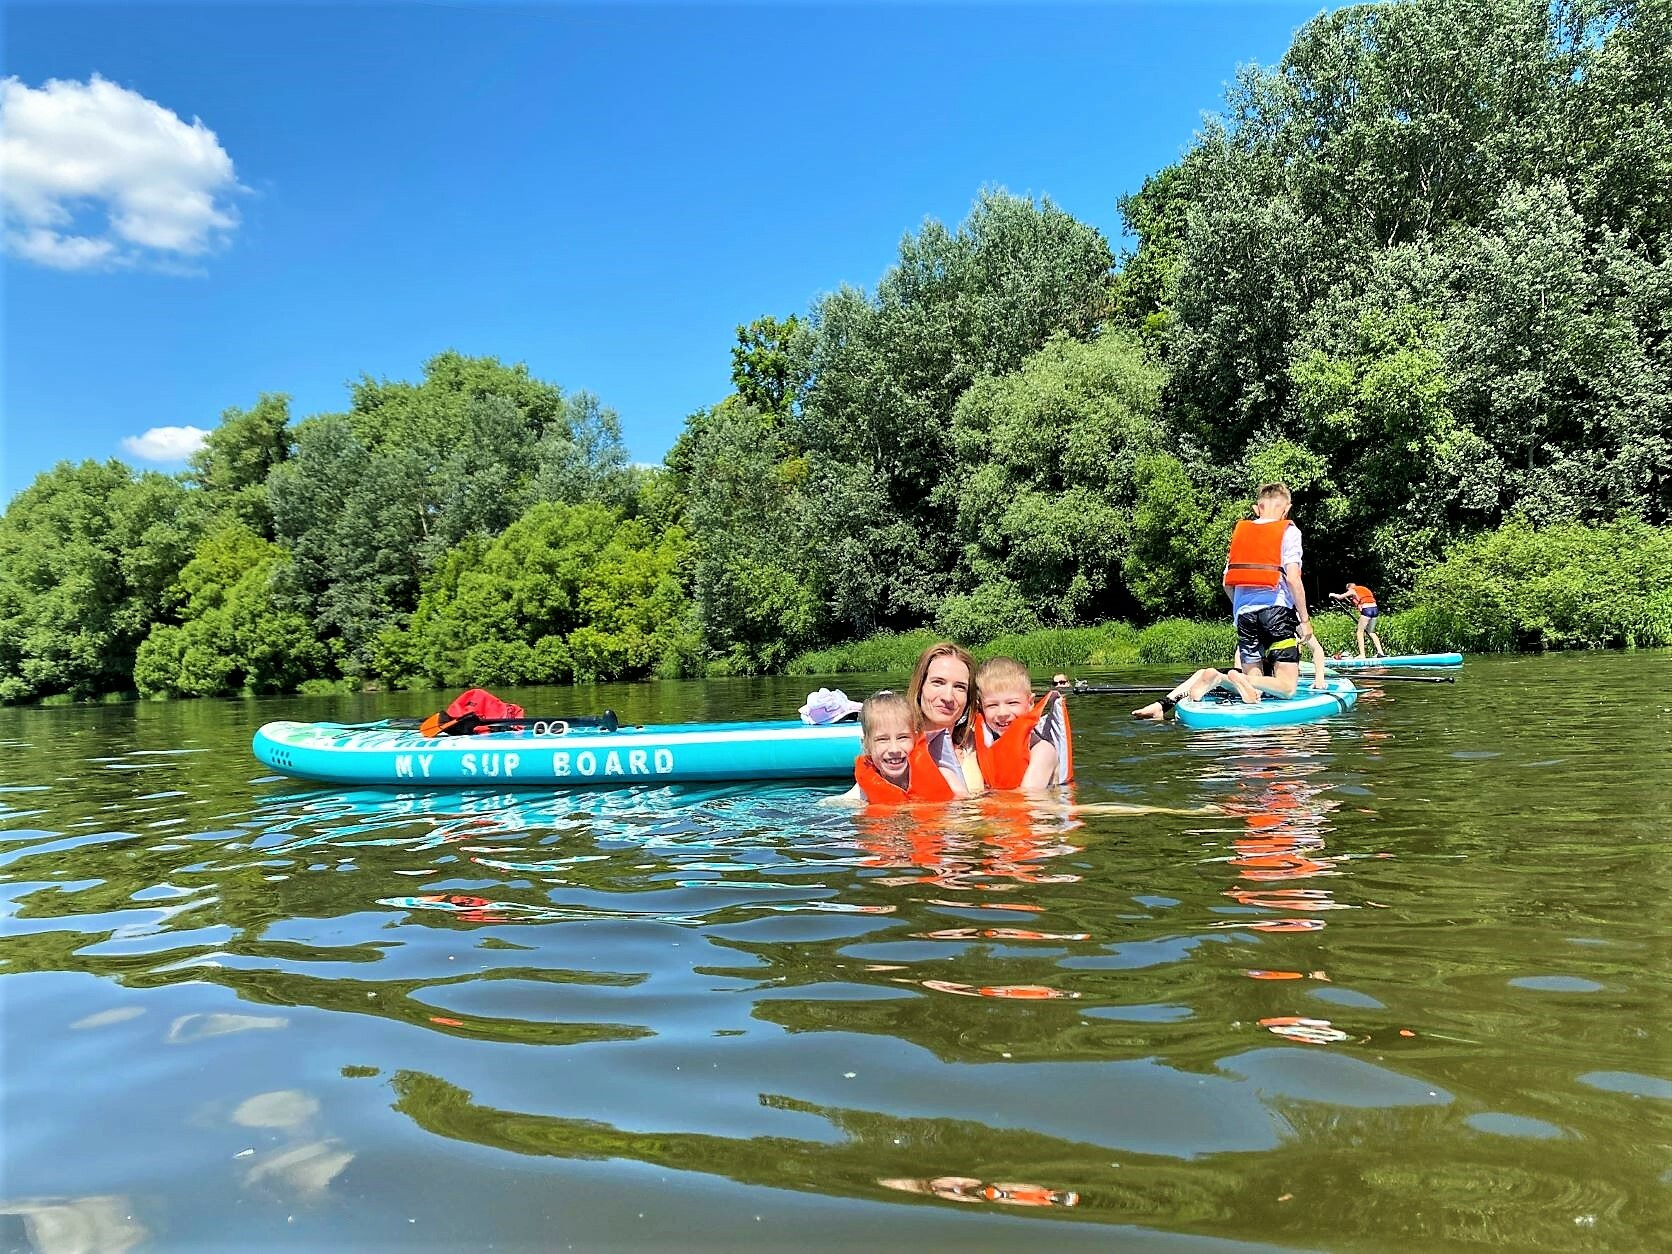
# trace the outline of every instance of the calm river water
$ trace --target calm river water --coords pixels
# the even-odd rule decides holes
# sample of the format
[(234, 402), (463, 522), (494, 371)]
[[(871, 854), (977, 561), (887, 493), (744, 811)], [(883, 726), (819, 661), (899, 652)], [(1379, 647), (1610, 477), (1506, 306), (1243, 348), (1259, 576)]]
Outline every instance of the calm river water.
[[(816, 806), (829, 787), (502, 794), (340, 791), (269, 776), (249, 754), (249, 733), (267, 718), (366, 718), (433, 710), (435, 694), (0, 711), (0, 1249), (1000, 1246), (1014, 1242), (1200, 1248), (1662, 1248), (1672, 1216), (1672, 1000), (1669, 995), (1672, 656), (1651, 654), (1471, 660), (1456, 687), (1387, 682), (1338, 720), (1255, 736), (1133, 724), (1122, 697), (1078, 697), (1074, 804), (971, 803), (928, 827)], [(801, 702), (808, 680), (652, 684), (511, 694), (539, 712), (609, 705), (630, 721), (780, 716)], [(858, 693), (903, 676), (833, 680)]]

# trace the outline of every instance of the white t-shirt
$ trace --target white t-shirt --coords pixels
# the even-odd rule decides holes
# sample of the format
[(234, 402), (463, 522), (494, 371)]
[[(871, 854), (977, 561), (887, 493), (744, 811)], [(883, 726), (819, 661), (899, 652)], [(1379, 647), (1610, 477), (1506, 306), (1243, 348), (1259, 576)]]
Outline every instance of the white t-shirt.
[[(1294, 602), (1286, 578), (1280, 577), (1275, 588), (1238, 586), (1232, 588), (1233, 616), (1239, 616), (1245, 612), (1276, 605), (1294, 608)], [(1287, 519), (1254, 519), (1258, 525), (1287, 525), (1282, 541), (1280, 563), (1284, 566), (1302, 563), (1303, 549), (1300, 529)]]

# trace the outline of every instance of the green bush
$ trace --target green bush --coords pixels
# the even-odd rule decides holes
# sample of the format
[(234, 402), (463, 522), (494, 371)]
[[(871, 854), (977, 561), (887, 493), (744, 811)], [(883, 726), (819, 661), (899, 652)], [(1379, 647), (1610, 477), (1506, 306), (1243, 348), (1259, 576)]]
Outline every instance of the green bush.
[(791, 660), (786, 669), (789, 674), (871, 673), (909, 671), (922, 651), (940, 638), (932, 632), (919, 631), (900, 634), (884, 634), (808, 652)]
[(1139, 633), (1137, 645), (1138, 659), (1145, 664), (1213, 665), (1228, 666), (1237, 642), (1235, 629), (1228, 621), (1200, 622), (1182, 619), (1164, 619), (1145, 628)]
[(327, 678), (316, 678), (302, 681), (295, 690), (302, 696), (351, 695), (360, 691), (361, 686), (358, 680), (350, 678), (331, 679)]
[(1110, 642), (1112, 629), (1126, 629), (1124, 623), (1103, 626), (1041, 630), (1025, 633), (1000, 636), (972, 651), (980, 661), (995, 656), (1009, 656), (1028, 668), (1036, 685), (1048, 681), (1052, 674), (1068, 668), (1086, 666), (1093, 656), (1106, 649)]
[(1020, 589), (1009, 580), (997, 579), (983, 584), (973, 593), (949, 597), (941, 606), (936, 616), (937, 629), (947, 638), (956, 640), (991, 639), (1001, 636), (1012, 637), (1035, 631), (1040, 625), (1040, 619)]
[(1580, 647), (1640, 647), (1672, 644), (1672, 528), (1656, 528), (1631, 519), (1594, 527), (1570, 522), (1538, 530), (1515, 518), (1498, 529), (1453, 546), (1443, 562), (1418, 577), (1414, 598), (1419, 607), (1409, 635), (1425, 649), (1443, 644), (1469, 651), (1541, 650)]

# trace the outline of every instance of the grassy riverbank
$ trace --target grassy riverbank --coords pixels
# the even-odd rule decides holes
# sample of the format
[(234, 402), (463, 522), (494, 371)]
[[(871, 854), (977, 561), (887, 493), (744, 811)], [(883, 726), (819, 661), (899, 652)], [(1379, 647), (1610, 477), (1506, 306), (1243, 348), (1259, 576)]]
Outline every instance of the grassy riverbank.
[[(1539, 531), (1517, 521), (1455, 546), (1445, 561), (1425, 571), (1417, 580), (1413, 608), (1380, 616), (1378, 631), (1388, 652), (1539, 652), (1558, 649), (1672, 646), (1672, 530), (1624, 518), (1604, 525), (1560, 524)], [(1235, 634), (1228, 617), (1209, 622), (1167, 618), (1142, 628), (1121, 622), (1001, 636), (973, 646), (977, 658), (1003, 654), (1018, 658), (1037, 674), (1068, 668), (1115, 668), (1137, 665), (1197, 665), (1223, 663), (1231, 656)], [(939, 637), (927, 631), (875, 637), (804, 653), (791, 660), (786, 669), (791, 675), (908, 670), (924, 646)], [(1355, 647), (1355, 615), (1327, 610), (1312, 617), (1319, 638), (1331, 653)]]
[[(1235, 644), (1235, 632), (1229, 621), (1205, 622), (1168, 618), (1142, 628), (1121, 622), (1002, 636), (971, 647), (977, 659), (998, 655), (1016, 657), (1038, 676), (1060, 669), (1111, 669), (1141, 665), (1204, 665), (1227, 662)], [(801, 654), (787, 665), (789, 674), (818, 674), (908, 671), (924, 647), (939, 638), (928, 631), (874, 637)], [(1444, 646), (1430, 643), (1431, 632), (1421, 613), (1383, 615), (1379, 632), (1389, 652), (1426, 651)], [(1328, 611), (1312, 618), (1320, 639), (1331, 652), (1354, 647), (1354, 616)]]

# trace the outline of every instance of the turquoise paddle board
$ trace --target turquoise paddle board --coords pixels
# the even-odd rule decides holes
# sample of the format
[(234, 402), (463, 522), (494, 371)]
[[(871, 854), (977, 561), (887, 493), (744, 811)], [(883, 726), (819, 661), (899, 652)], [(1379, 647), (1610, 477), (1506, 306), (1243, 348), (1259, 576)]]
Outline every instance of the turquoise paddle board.
[(408, 787), (443, 786), (616, 787), (694, 782), (776, 780), (851, 777), (861, 743), (858, 722), (814, 726), (795, 721), (704, 723), (601, 729), (530, 721), (529, 730), (460, 736), (424, 737), (416, 729), (282, 721), (265, 724), (253, 735), (254, 756), (274, 770), (294, 778), (334, 783)]
[(1308, 681), (1303, 681), (1292, 698), (1285, 699), (1268, 696), (1255, 704), (1246, 704), (1227, 691), (1225, 701), (1212, 694), (1201, 700), (1180, 700), (1174, 709), (1179, 724), (1196, 729), (1219, 728), (1258, 728), (1307, 723), (1351, 709), (1356, 703), (1358, 692), (1351, 680), (1344, 678), (1329, 678), (1323, 690), (1313, 689)]
[(1356, 657), (1329, 660), (1328, 667), (1339, 670), (1376, 669), (1387, 667), (1457, 667), (1463, 665), (1463, 654), (1453, 652), (1407, 655), (1394, 655), (1361, 659)]

